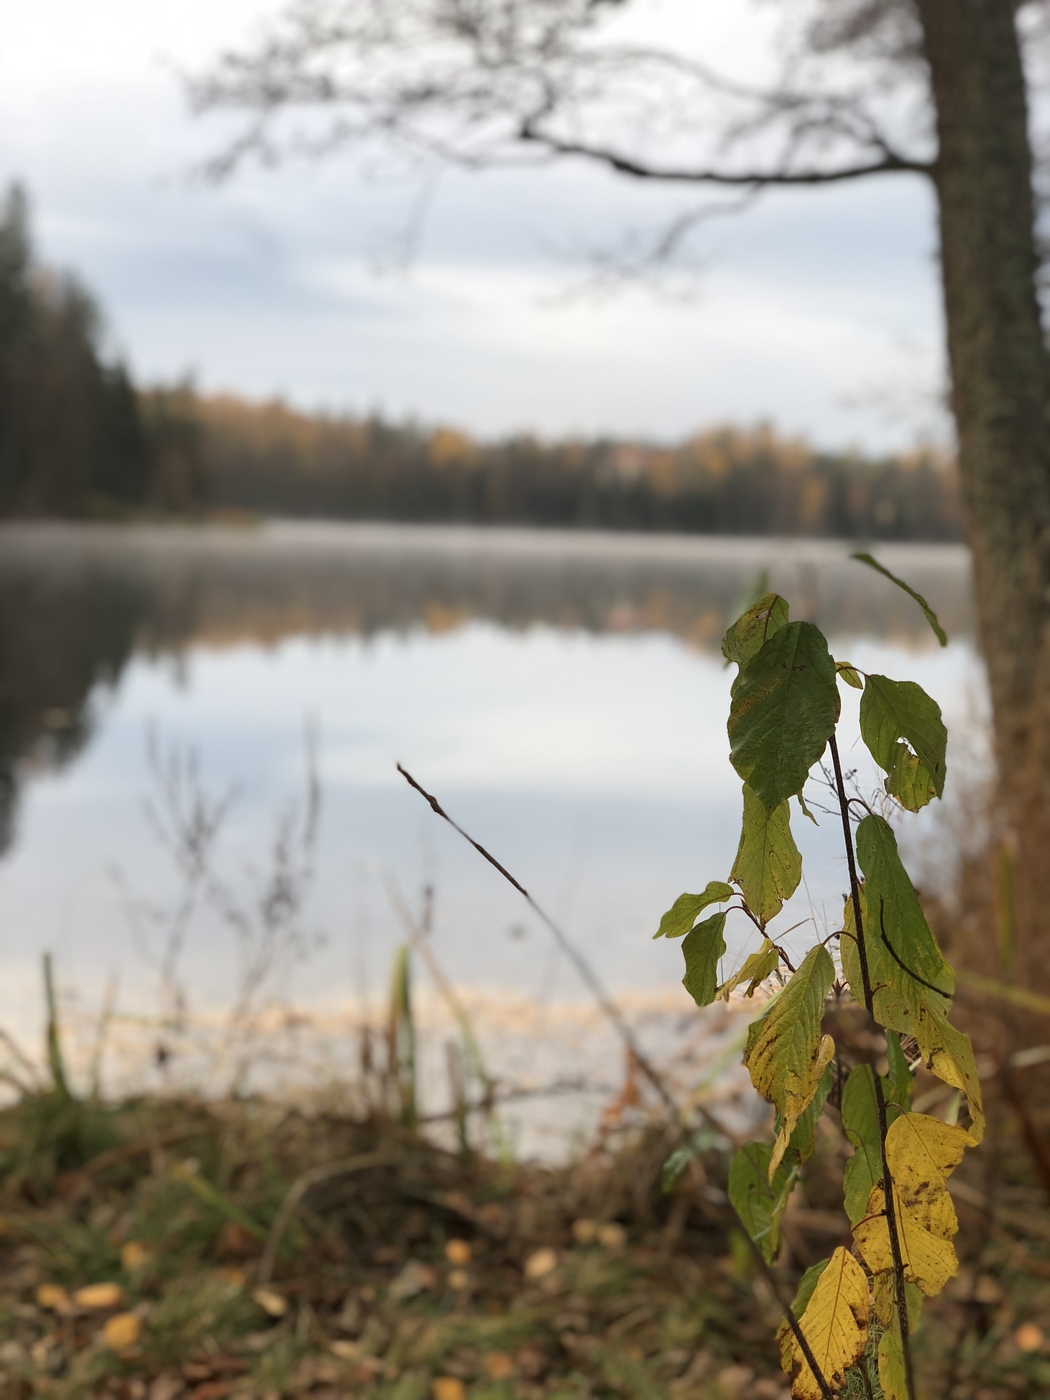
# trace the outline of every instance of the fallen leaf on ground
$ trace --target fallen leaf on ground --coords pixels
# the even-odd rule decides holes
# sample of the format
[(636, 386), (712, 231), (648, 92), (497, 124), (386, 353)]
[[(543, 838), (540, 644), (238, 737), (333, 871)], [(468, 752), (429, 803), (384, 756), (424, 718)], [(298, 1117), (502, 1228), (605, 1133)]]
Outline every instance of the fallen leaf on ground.
[(459, 1267), (464, 1267), (472, 1261), (472, 1247), (468, 1241), (461, 1239), (450, 1239), (445, 1246), (445, 1257), (450, 1264)]
[(38, 1305), (43, 1308), (64, 1315), (72, 1310), (73, 1304), (65, 1288), (54, 1284), (43, 1284), (36, 1289), (36, 1300)]
[(140, 1242), (132, 1240), (126, 1242), (121, 1248), (120, 1256), (122, 1268), (129, 1273), (136, 1273), (148, 1264), (152, 1256), (150, 1250)]
[(525, 1261), (524, 1270), (526, 1278), (530, 1281), (537, 1281), (549, 1275), (558, 1267), (558, 1257), (556, 1251), (550, 1247), (543, 1247), (530, 1255)]
[(435, 1379), (433, 1383), (432, 1392), (434, 1400), (464, 1400), (466, 1393), (464, 1382), (457, 1377), (443, 1376)]
[(362, 1357), (363, 1349), (361, 1343), (340, 1339), (330, 1342), (330, 1349), (335, 1356), (342, 1360), (352, 1362), (357, 1361)]
[(77, 1306), (89, 1310), (106, 1310), (119, 1307), (123, 1304), (125, 1296), (122, 1288), (118, 1284), (111, 1282), (103, 1282), (82, 1287), (73, 1293), (73, 1301)]
[(268, 1288), (259, 1287), (253, 1290), (252, 1297), (259, 1307), (271, 1317), (278, 1318), (285, 1316), (289, 1309), (288, 1301), (280, 1294)]
[(413, 1259), (407, 1262), (392, 1282), (389, 1289), (389, 1297), (397, 1303), (413, 1297), (423, 1291), (433, 1289), (437, 1283), (437, 1275), (433, 1267)]
[(513, 1359), (509, 1354), (497, 1351), (489, 1353), (485, 1356), (484, 1361), (486, 1373), (491, 1380), (502, 1380), (507, 1379), (514, 1375), (516, 1367)]
[(141, 1334), (142, 1322), (138, 1315), (132, 1312), (123, 1312), (115, 1315), (107, 1320), (103, 1329), (103, 1340), (107, 1346), (116, 1351), (123, 1351), (137, 1344)]
[(1014, 1334), (1014, 1341), (1020, 1351), (1027, 1353), (1038, 1351), (1042, 1347), (1045, 1337), (1042, 1330), (1038, 1325), (1029, 1322), (1018, 1327)]

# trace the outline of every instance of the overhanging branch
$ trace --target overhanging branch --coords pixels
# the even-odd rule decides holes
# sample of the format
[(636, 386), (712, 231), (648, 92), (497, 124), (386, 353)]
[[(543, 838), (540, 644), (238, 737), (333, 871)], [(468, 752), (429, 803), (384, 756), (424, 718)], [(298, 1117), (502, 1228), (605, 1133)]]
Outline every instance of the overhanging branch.
[(707, 184), (750, 189), (770, 187), (809, 187), (832, 184), (883, 174), (911, 173), (933, 176), (934, 163), (911, 160), (888, 153), (870, 161), (829, 169), (745, 171), (721, 171), (712, 167), (663, 167), (646, 164), (613, 148), (577, 140), (568, 140), (544, 131), (531, 122), (525, 120), (519, 128), (518, 137), (522, 142), (538, 146), (553, 155), (588, 159), (629, 177), (669, 183)]

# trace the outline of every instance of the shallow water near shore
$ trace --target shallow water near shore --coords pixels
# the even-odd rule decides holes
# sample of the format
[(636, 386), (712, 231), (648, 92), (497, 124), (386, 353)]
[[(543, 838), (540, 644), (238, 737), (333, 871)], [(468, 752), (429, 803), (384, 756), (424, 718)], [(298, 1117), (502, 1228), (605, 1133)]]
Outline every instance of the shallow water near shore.
[[(265, 996), (323, 1017), (384, 998), (394, 951), (406, 934), (397, 899), (418, 917), (425, 886), (433, 888), (432, 948), (451, 982), (494, 1006), (507, 996), (539, 1007), (582, 1004), (587, 992), (522, 899), (411, 791), (394, 768), (399, 761), (508, 867), (573, 938), (613, 992), (649, 996), (687, 1012), (678, 945), (650, 941), (660, 914), (679, 893), (727, 874), (738, 834), (740, 785), (729, 765), (725, 727), (730, 677), (717, 648), (724, 626), (763, 574), (792, 600), (793, 614), (822, 624), (839, 659), (925, 685), (971, 749), (985, 706), (982, 670), (972, 645), (967, 554), (957, 547), (881, 546), (875, 553), (927, 595), (953, 638), (942, 652), (914, 603), (849, 558), (846, 544), (353, 525), (280, 524), (235, 528), (7, 526), (0, 529), (0, 680), (6, 694), (0, 737), (8, 774), (8, 848), (0, 864), (0, 1025), (31, 1041), (40, 1023), (39, 957), (52, 951), (65, 1004), (89, 1016), (110, 981), (119, 1009), (156, 1012), (165, 913), (176, 908), (185, 884), (146, 810), (164, 813), (159, 774), (195, 755), (201, 790), (229, 801), (213, 855), (230, 894), (245, 910), (259, 897), (281, 815), (302, 814), (310, 748), (322, 799), (297, 947), (276, 955)], [(178, 970), (189, 1013), (213, 1018), (237, 1000), (247, 965), (236, 927), (201, 899), (185, 926)], [(791, 948), (837, 926), (846, 876), (834, 821), (796, 821), (805, 885), (780, 919)], [(854, 743), (856, 700), (845, 694), (844, 761), (869, 773)], [(729, 971), (755, 939), (729, 924)], [(929, 836), (930, 814), (911, 825)]]

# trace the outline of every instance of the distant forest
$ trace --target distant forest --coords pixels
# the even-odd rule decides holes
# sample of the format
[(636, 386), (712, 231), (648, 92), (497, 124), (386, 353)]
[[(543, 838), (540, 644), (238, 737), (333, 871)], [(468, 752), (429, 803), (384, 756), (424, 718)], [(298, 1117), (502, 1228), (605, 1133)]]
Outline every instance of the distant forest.
[(953, 462), (934, 450), (874, 459), (851, 453), (823, 453), (768, 428), (712, 428), (674, 446), (609, 439), (546, 441), (525, 434), (484, 443), (455, 430), (369, 417), (300, 413), (280, 402), (252, 403), (230, 396), (203, 396), (189, 385), (137, 388), (122, 364), (106, 357), (100, 312), (75, 278), (40, 267), (33, 253), (26, 196), (14, 187), (0, 215), (0, 515), (86, 517), (244, 514), (428, 522), (444, 521), (709, 533), (938, 540), (962, 539), (961, 505)]

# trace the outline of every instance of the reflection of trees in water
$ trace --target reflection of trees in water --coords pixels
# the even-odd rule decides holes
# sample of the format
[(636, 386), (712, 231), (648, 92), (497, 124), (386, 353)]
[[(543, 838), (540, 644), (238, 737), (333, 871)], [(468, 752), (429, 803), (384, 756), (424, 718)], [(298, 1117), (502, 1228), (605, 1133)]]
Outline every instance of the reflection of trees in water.
[[(272, 644), (294, 635), (365, 636), (385, 631), (448, 630), (477, 618), (517, 629), (539, 624), (599, 632), (661, 629), (704, 648), (716, 648), (729, 615), (768, 567), (770, 584), (791, 594), (796, 615), (813, 615), (831, 635), (857, 634), (926, 644), (929, 634), (919, 611), (900, 591), (846, 560), (846, 547), (794, 542), (578, 535), (361, 526), (281, 525), (259, 528), (169, 529), (47, 525), (0, 528), (0, 850), (10, 843), (19, 779), (34, 766), (60, 764), (79, 751), (91, 733), (89, 697), (96, 686), (114, 682), (133, 653), (176, 653), (191, 645)], [(917, 548), (906, 555), (887, 549), (884, 556), (930, 598), (950, 634), (970, 633), (969, 568), (962, 550)]]
[(62, 764), (79, 751), (90, 736), (91, 720), (88, 698), (99, 683), (112, 683), (119, 675), (131, 653), (141, 599), (131, 580), (65, 568), (52, 572), (45, 559), (30, 567), (20, 567), (20, 560), (0, 560), (0, 852), (11, 843), (19, 782), (28, 770)]

